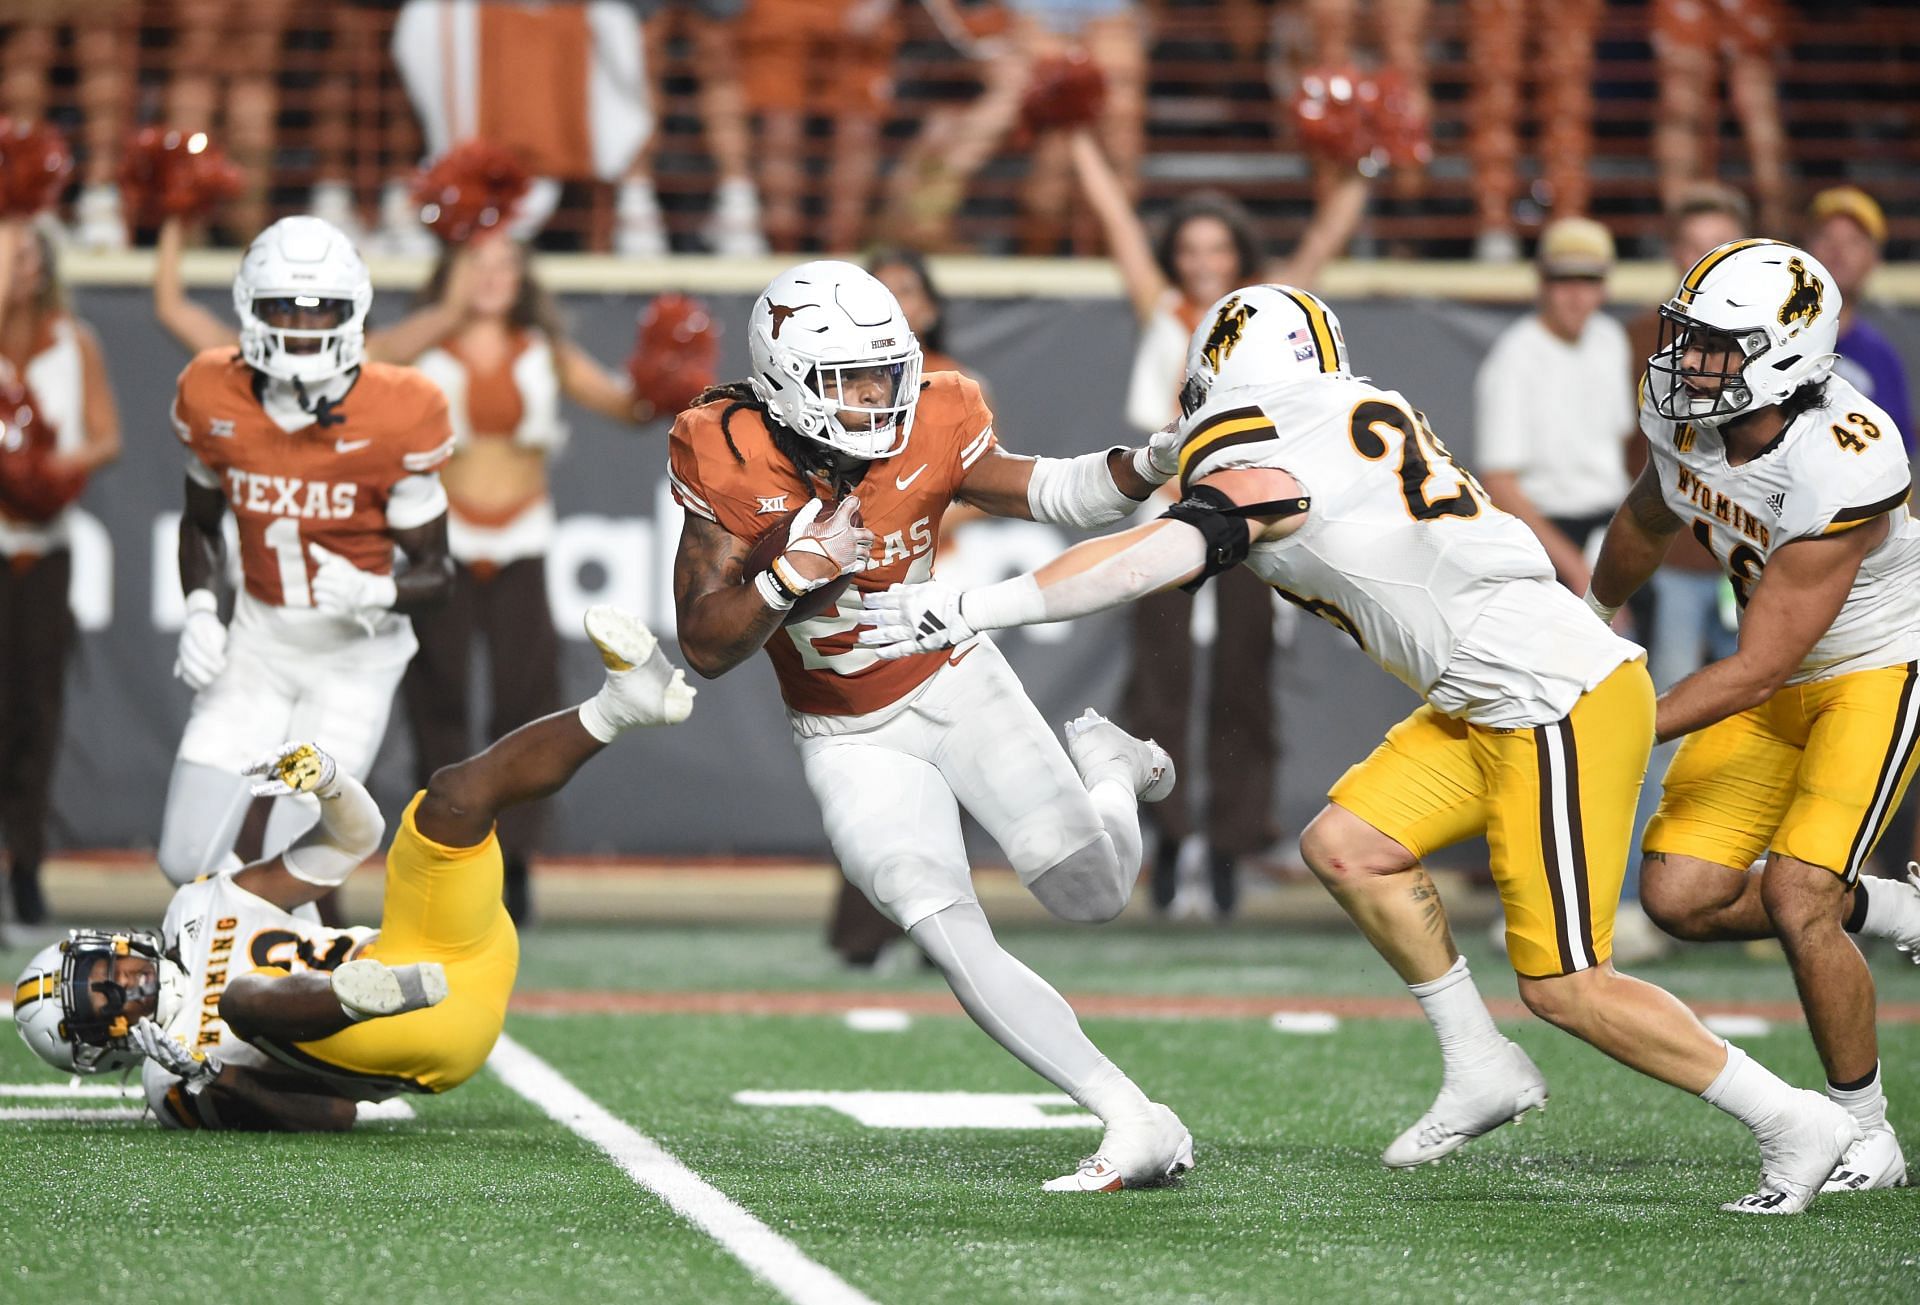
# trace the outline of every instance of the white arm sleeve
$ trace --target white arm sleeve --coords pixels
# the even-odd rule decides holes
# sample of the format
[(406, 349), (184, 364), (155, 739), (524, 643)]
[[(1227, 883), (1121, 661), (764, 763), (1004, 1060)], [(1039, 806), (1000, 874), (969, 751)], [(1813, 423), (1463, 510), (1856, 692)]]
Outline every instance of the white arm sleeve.
[(328, 788), (318, 791), (320, 820), (282, 854), (283, 864), (294, 877), (317, 886), (332, 887), (344, 882), (357, 867), (378, 850), (384, 833), (384, 820), (375, 801), (359, 780), (342, 770)]
[(1123, 520), (1140, 506), (1140, 502), (1125, 495), (1117, 485), (1107, 461), (1111, 453), (1125, 450), (1109, 449), (1084, 454), (1070, 459), (1036, 457), (1028, 490), (1028, 506), (1034, 521), (1093, 529)]
[(1180, 521), (1161, 518), (1140, 529), (1139, 537), (1122, 549), (1082, 569), (1051, 577), (1043, 586), (1033, 573), (966, 592), (961, 603), (961, 616), (976, 630), (1068, 620), (1116, 607), (1183, 582), (1202, 572), (1208, 559), (1205, 541), (1199, 529)]
[(448, 511), (448, 499), (437, 473), (431, 472), (407, 476), (396, 483), (390, 492), (386, 513), (387, 524), (395, 530), (409, 530), (426, 524)]

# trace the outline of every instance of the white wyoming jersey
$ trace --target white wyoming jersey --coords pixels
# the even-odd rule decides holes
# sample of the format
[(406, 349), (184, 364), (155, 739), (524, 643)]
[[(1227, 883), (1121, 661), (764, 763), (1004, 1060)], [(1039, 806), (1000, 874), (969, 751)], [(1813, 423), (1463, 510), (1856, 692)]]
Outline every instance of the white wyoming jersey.
[[(253, 1068), (280, 1064), (232, 1033), (218, 1014), (219, 1000), (230, 979), (266, 965), (295, 971), (330, 970), (349, 959), (357, 946), (375, 932), (364, 928), (335, 930), (284, 910), (237, 885), (230, 874), (207, 876), (179, 888), (170, 903), (161, 928), (165, 948), (176, 956), (187, 977), (186, 997), (166, 1031), (190, 1048), (216, 1054), (222, 1062)], [(142, 1081), (148, 1103), (162, 1123), (173, 1128), (184, 1125), (166, 1095), (180, 1081), (150, 1061), (143, 1065)]]
[(1739, 466), (1729, 465), (1719, 431), (1664, 419), (1653, 410), (1642, 383), (1640, 417), (1665, 503), (1728, 571), (1741, 609), (1776, 549), (1795, 541), (1837, 534), (1890, 517), (1888, 536), (1865, 558), (1838, 615), (1787, 682), (1795, 684), (1904, 663), (1920, 657), (1920, 525), (1903, 509), (1910, 491), (1911, 471), (1901, 433), (1886, 413), (1837, 375), (1826, 382), (1825, 401), (1794, 419), (1771, 448)]
[(1493, 728), (1519, 728), (1557, 720), (1617, 666), (1642, 654), (1638, 647), (1616, 636), (1559, 583), (1543, 547), (1523, 523), (1493, 506), (1472, 476), (1460, 468), (1404, 396), (1352, 377), (1331, 376), (1270, 387), (1246, 387), (1213, 395), (1208, 404), (1182, 422), (1181, 489), (1219, 470), (1255, 466), (1283, 469), (1299, 481), (1311, 504), (1304, 523), (1285, 539), (1255, 544), (1245, 564), (1289, 601), (1327, 620), (1354, 639), (1367, 655), (1446, 714)]

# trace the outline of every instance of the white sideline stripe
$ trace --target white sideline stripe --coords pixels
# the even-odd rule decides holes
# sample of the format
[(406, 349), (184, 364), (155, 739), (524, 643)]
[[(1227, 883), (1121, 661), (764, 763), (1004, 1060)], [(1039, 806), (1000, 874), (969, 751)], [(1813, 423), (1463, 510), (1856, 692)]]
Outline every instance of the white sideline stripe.
[(146, 1117), (146, 1109), (129, 1107), (83, 1108), (38, 1107), (0, 1107), (0, 1124), (15, 1122), (129, 1122), (141, 1120)]
[(137, 1086), (54, 1083), (0, 1083), (0, 1098), (12, 1097), (23, 1098), (97, 1098), (121, 1100), (137, 1100), (142, 1098), (143, 1090)]
[(1763, 1018), (1741, 1014), (1709, 1014), (1702, 1017), (1702, 1022), (1711, 1032), (1726, 1038), (1767, 1036), (1771, 1031), (1772, 1025)]
[(1300, 1011), (1296, 1012), (1277, 1012), (1270, 1017), (1270, 1027), (1277, 1032), (1312, 1035), (1329, 1034), (1339, 1030), (1339, 1020), (1333, 1013), (1318, 1011)]
[(877, 1305), (870, 1298), (810, 1258), (652, 1140), (608, 1112), (538, 1056), (503, 1033), (487, 1063), (506, 1086), (578, 1136), (599, 1148), (635, 1181), (709, 1236), (757, 1277), (796, 1305)]
[(889, 1008), (858, 1008), (847, 1011), (844, 1017), (844, 1024), (852, 1031), (870, 1033), (894, 1033), (907, 1031), (912, 1025), (911, 1016), (905, 1011)]

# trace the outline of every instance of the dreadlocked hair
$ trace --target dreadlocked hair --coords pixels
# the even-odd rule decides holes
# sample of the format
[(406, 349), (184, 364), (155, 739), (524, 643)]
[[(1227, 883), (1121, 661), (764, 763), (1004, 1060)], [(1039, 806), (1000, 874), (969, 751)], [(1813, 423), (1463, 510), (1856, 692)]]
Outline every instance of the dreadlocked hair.
[(828, 449), (793, 432), (773, 414), (746, 380), (719, 383), (708, 387), (694, 398), (693, 408), (723, 401), (727, 404), (720, 416), (721, 433), (736, 462), (744, 465), (746, 459), (735, 443), (729, 427), (735, 413), (744, 410), (759, 414), (776, 449), (804, 473), (812, 474), (834, 486), (837, 495), (861, 478), (866, 464), (858, 464), (850, 473)]
[(1783, 425), (1789, 424), (1806, 412), (1823, 405), (1827, 402), (1828, 383), (1824, 379), (1818, 382), (1804, 384), (1779, 403)]
[(757, 412), (773, 426), (766, 405), (757, 397), (749, 381), (741, 380), (710, 385), (697, 395), (690, 406), (697, 407), (725, 400), (728, 405), (722, 412), (720, 420), (721, 434), (737, 463), (744, 464), (745, 459), (734, 442), (730, 429), (731, 418), (738, 411), (745, 410)]

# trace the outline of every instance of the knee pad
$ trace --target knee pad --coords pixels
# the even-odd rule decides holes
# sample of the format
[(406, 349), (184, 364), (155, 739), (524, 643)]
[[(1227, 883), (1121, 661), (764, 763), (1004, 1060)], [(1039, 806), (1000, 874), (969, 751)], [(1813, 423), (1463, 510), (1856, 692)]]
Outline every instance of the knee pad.
[(1120, 861), (1109, 836), (1104, 832), (1046, 869), (1029, 883), (1030, 892), (1057, 918), (1077, 923), (1102, 923), (1116, 918), (1125, 908), (1131, 896), (1132, 884), (1121, 873)]

